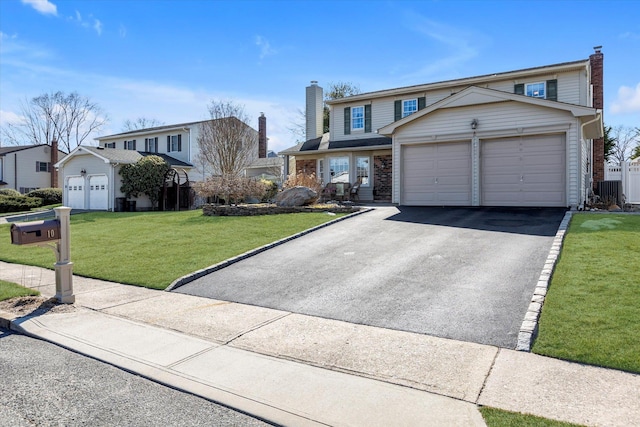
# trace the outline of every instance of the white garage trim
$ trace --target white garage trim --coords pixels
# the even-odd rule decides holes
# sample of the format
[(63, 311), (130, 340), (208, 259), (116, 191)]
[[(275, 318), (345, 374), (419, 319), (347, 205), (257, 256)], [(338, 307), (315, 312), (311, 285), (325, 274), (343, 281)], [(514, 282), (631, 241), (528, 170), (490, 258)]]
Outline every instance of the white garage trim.
[(567, 207), (566, 186), (566, 156), (565, 135), (557, 134), (486, 140), (481, 140), (480, 146), (481, 156), (481, 204), (485, 206), (542, 206)]
[(471, 206), (471, 146), (469, 142), (452, 142), (448, 143), (409, 145), (402, 145), (402, 205), (430, 206)]

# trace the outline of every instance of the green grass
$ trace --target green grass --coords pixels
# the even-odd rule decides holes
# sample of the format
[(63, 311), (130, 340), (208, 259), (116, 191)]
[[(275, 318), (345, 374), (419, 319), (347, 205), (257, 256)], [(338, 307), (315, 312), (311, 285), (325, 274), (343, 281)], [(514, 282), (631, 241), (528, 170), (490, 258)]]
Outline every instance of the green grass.
[(557, 421), (548, 419), (526, 414), (511, 412), (489, 407), (481, 407), (480, 411), (488, 427), (579, 427), (579, 425), (575, 424)]
[[(334, 219), (340, 215), (333, 216), (326, 213), (304, 213), (247, 217), (223, 217), (203, 216), (201, 210), (196, 211), (120, 213), (100, 212), (71, 215), (71, 257), (74, 273), (83, 276), (159, 289), (164, 289), (174, 280), (184, 275), (217, 263), (229, 258)], [(9, 225), (1, 225), (0, 230), (0, 259), (9, 262), (52, 268), (55, 261), (54, 253), (48, 248), (15, 246), (10, 244)]]
[(11, 298), (25, 296), (35, 296), (40, 294), (40, 292), (30, 289), (24, 287), (14, 283), (0, 280), (0, 302)]
[(565, 239), (561, 255), (552, 279), (542, 312), (539, 327), (539, 334), (533, 346), (533, 353), (633, 372), (640, 373), (640, 287), (640, 215), (600, 214), (583, 213), (574, 215)]
[(35, 208), (30, 209), (29, 211), (17, 212), (6, 212), (0, 213), (0, 217), (13, 216), (20, 215), (37, 212), (42, 211), (50, 210), (56, 207), (62, 206), (61, 202), (56, 204), (42, 206)]

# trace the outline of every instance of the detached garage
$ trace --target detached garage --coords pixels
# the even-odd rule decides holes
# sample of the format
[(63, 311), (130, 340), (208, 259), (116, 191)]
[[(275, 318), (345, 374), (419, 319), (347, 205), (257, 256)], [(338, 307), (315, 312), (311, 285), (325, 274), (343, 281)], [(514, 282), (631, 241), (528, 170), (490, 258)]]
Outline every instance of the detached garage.
[(594, 118), (594, 109), (580, 106), (524, 96), (472, 86), (380, 129), (378, 133), (393, 138), (393, 201), (402, 205), (437, 206), (577, 207), (585, 199), (584, 194), (590, 188), (589, 173), (591, 151), (590, 140), (598, 136), (598, 128), (591, 125), (600, 117)]

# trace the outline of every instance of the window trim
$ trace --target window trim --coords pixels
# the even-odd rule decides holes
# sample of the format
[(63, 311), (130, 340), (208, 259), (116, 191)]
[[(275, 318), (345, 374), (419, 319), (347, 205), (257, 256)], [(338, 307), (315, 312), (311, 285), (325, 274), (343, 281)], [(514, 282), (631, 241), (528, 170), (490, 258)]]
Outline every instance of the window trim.
[[(331, 168), (331, 161), (337, 159), (346, 159), (347, 163), (346, 171), (347, 173), (347, 180), (346, 182), (350, 182), (351, 170), (350, 172), (351, 163), (351, 159), (349, 155), (348, 154), (346, 155), (340, 155), (332, 156), (328, 157), (328, 164), (329, 168), (328, 183), (333, 183), (334, 173), (334, 172)], [(345, 181), (338, 181), (340, 182), (344, 182)]]
[[(363, 104), (359, 106), (351, 107), (351, 131), (364, 132), (365, 126), (365, 108)], [(361, 111), (361, 116), (356, 118), (354, 114), (356, 110)], [(356, 120), (358, 120), (361, 125), (356, 128)]]

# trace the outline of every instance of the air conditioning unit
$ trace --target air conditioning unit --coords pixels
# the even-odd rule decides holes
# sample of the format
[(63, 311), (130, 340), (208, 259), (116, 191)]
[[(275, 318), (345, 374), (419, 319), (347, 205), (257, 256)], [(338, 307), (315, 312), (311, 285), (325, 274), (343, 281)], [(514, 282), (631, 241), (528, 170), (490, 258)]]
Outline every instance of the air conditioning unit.
[(620, 180), (612, 180), (608, 181), (598, 181), (598, 194), (601, 201), (614, 200), (618, 206), (622, 206), (622, 196), (623, 198), (622, 181)]

